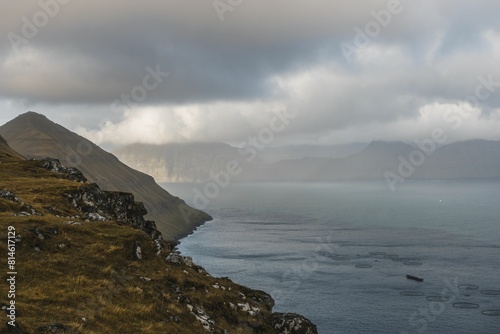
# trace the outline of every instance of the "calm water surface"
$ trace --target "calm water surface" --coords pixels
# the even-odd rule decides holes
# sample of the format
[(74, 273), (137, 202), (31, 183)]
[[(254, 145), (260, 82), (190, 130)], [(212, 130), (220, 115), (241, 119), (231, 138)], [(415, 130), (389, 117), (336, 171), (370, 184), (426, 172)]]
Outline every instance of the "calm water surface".
[[(228, 276), (235, 282), (269, 292), (276, 301), (275, 311), (297, 312), (304, 315), (317, 324), (320, 333), (500, 333), (500, 316), (483, 315), (483, 311), (500, 310), (500, 183), (482, 182), (412, 182), (401, 185), (393, 194), (383, 182), (367, 183), (289, 184), (234, 184), (223, 190), (205, 208), (215, 219), (182, 240), (179, 249), (216, 276)], [(162, 184), (167, 190), (193, 204), (194, 186), (203, 191), (203, 185), (187, 184)], [(403, 276), (408, 273), (423, 277), (423, 283), (408, 280)]]

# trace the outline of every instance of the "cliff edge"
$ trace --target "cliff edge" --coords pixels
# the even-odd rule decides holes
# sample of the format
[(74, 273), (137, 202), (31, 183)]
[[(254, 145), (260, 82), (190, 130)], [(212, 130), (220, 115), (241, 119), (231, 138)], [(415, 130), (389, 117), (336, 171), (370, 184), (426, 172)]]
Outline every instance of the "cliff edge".
[(190, 259), (173, 252), (173, 245), (163, 239), (154, 222), (144, 218), (147, 209), (129, 193), (102, 190), (97, 184), (87, 182), (86, 176), (77, 169), (63, 166), (57, 159), (27, 160), (6, 156), (7, 152), (0, 146), (0, 252), (11, 257), (10, 272), (1, 286), (0, 308), (6, 313), (7, 322), (0, 325), (1, 333), (251, 333), (317, 333), (315, 325), (300, 315), (272, 313), (274, 302), (268, 294), (241, 286), (226, 278), (214, 278)]

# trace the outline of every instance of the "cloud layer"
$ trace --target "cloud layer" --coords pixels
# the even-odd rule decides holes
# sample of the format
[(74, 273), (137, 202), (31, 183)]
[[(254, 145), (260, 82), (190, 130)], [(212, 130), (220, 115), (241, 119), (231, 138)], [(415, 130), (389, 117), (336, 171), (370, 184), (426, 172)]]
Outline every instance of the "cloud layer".
[(481, 97), (489, 93), (488, 97), (466, 105), (475, 110), (452, 135), (453, 140), (475, 138), (500, 139), (495, 130), (499, 126), (500, 81), (500, 24), (496, 16), (500, 9), (498, 1), (373, 0), (360, 2), (319, 0), (306, 2), (295, 0), (257, 1), (105, 1), (42, 0), (38, 2), (4, 1), (0, 7), (5, 16), (0, 23), (0, 34), (4, 37), (0, 46), (0, 104), (3, 110), (0, 121), (5, 121), (29, 109), (41, 112), (99, 143), (119, 145), (137, 141), (160, 143), (170, 141), (223, 141), (236, 143), (267, 127), (273, 111), (286, 109), (298, 116), (278, 138), (276, 143), (297, 142), (333, 143), (382, 139), (411, 141), (414, 136), (423, 136), (443, 122), (443, 114), (453, 106), (464, 106), (463, 101), (479, 92)]

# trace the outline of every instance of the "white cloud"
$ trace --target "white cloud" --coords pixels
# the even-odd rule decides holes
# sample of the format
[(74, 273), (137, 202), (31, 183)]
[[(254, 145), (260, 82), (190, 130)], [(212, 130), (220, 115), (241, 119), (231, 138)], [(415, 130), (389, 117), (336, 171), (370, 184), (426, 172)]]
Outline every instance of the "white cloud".
[[(342, 129), (330, 132), (323, 137), (324, 142), (348, 143), (357, 141), (364, 142), (368, 142), (374, 139), (378, 140), (393, 141), (402, 141), (410, 143), (427, 138), (432, 138), (432, 134), (435, 129), (441, 129), (447, 137), (449, 143), (457, 141), (475, 139), (500, 140), (500, 134), (498, 130), (500, 127), (500, 109), (497, 109), (487, 116), (483, 115), (480, 109), (472, 107), (471, 105), (442, 103), (431, 103), (420, 108), (419, 115), (416, 119), (411, 119), (395, 121), (387, 123), (374, 123)], [(446, 117), (447, 114), (454, 117)]]
[(149, 107), (133, 109), (126, 112), (123, 120), (114, 122), (110, 121), (103, 122), (100, 129), (90, 130), (80, 126), (75, 130), (81, 135), (99, 144), (130, 144), (136, 142), (158, 144), (169, 142), (191, 142), (205, 141), (212, 142), (238, 140), (254, 134), (263, 127), (267, 126), (273, 111), (283, 106), (278, 102), (270, 102), (266, 103), (220, 103), (197, 105), (187, 105), (168, 107)]

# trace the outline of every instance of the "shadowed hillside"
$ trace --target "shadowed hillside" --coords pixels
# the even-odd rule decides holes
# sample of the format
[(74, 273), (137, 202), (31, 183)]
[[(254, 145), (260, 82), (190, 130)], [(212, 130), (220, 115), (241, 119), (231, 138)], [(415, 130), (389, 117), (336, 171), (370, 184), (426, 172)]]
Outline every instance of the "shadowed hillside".
[(19, 154), (11, 148), (2, 136), (0, 136), (0, 159), (5, 160), (23, 160), (24, 158)]

